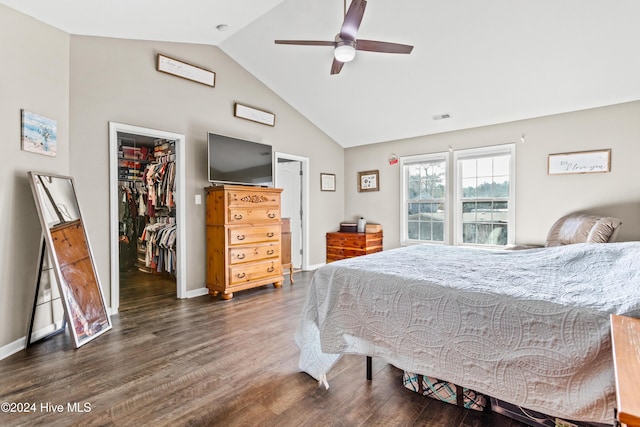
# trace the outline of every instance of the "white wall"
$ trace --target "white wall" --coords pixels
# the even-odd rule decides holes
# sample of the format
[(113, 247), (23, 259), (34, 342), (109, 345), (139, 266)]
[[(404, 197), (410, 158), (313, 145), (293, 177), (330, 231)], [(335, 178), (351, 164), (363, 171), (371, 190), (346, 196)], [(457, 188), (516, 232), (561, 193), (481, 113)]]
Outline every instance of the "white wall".
[[(354, 219), (360, 216), (383, 225), (385, 250), (400, 245), (400, 165), (389, 165), (388, 160), (392, 153), (401, 156), (468, 148), (516, 142), (516, 242), (520, 244), (531, 243), (543, 244), (550, 226), (562, 215), (576, 211), (613, 216), (622, 219), (623, 225), (618, 240), (640, 240), (640, 168), (636, 165), (640, 155), (640, 101), (607, 107), (466, 130), (347, 149), (345, 153), (345, 218)], [(547, 175), (547, 154), (609, 148), (612, 150), (611, 173), (565, 175)], [(356, 185), (357, 171), (380, 169), (380, 192), (357, 193)], [(524, 133), (525, 143), (519, 141)]]
[[(73, 176), (105, 297), (110, 305), (108, 123), (112, 121), (186, 134), (187, 194), (187, 291), (205, 287), (205, 246), (204, 205), (195, 205), (194, 198), (206, 185), (206, 132), (212, 131), (271, 144), (276, 151), (310, 157), (310, 264), (324, 263), (324, 234), (334, 230), (342, 218), (344, 195), (341, 187), (334, 193), (320, 193), (319, 172), (335, 173), (342, 181), (343, 149), (217, 48), (209, 46), (71, 36), (4, 6), (0, 6), (0, 45), (5, 66), (0, 68), (0, 139), (4, 153), (0, 158), (0, 201), (5, 208), (0, 214), (0, 359), (23, 347), (32, 305), (40, 239), (40, 227), (26, 172), (32, 170)], [(20, 151), (20, 111), (22, 107), (58, 121), (58, 156), (50, 157)], [(155, 71), (156, 53), (162, 53), (216, 71), (216, 87), (212, 88)], [(236, 101), (274, 112), (277, 126), (271, 127), (233, 117), (233, 105)]]
[[(322, 264), (325, 256), (325, 232), (336, 230), (340, 221), (361, 216), (383, 225), (385, 248), (399, 246), (399, 167), (387, 164), (391, 154), (404, 155), (516, 142), (525, 134), (526, 144), (517, 143), (517, 200), (516, 239), (518, 243), (542, 243), (551, 224), (562, 214), (578, 210), (617, 216), (624, 221), (620, 240), (640, 240), (640, 168), (635, 167), (640, 154), (640, 102), (474, 129), (343, 150), (307, 120), (218, 49), (210, 46), (71, 36), (0, 5), (0, 42), (5, 66), (0, 68), (0, 139), (4, 153), (0, 158), (0, 203), (5, 207), (0, 214), (0, 350), (21, 347), (32, 304), (40, 227), (26, 175), (28, 169), (74, 176), (104, 294), (110, 302), (108, 206), (108, 121), (112, 121), (186, 134), (188, 291), (205, 286), (205, 251), (204, 206), (191, 203), (206, 185), (206, 132), (212, 131), (272, 144), (276, 151), (310, 157), (310, 264)], [(612, 148), (612, 172), (607, 174), (547, 176), (546, 160), (549, 153), (597, 149)], [(58, 121), (58, 155), (54, 158), (20, 151), (20, 111), (23, 107)], [(216, 71), (216, 88), (211, 88), (155, 71), (156, 53), (161, 53)], [(276, 127), (270, 127), (233, 117), (233, 103), (237, 101), (276, 113)], [(380, 192), (357, 193), (356, 177), (357, 171), (380, 169)], [(320, 192), (319, 172), (336, 173), (337, 192)]]
[[(41, 234), (41, 228), (26, 172), (30, 170), (69, 174), (69, 35), (59, 31), (4, 6), (0, 6), (0, 51), (3, 55), (0, 70), (0, 144), (2, 151), (0, 158), (0, 252), (0, 351), (4, 345), (17, 349), (23, 344), (21, 340), (26, 334), (34, 296), (35, 280)], [(57, 156), (53, 157), (21, 151), (21, 109), (25, 109), (57, 121)]]
[[(342, 219), (344, 196), (341, 188), (334, 193), (321, 193), (319, 185), (320, 172), (336, 173), (341, 181), (343, 168), (343, 149), (216, 47), (202, 45), (167, 43), (79, 36), (71, 36), (71, 173), (76, 179), (78, 194), (96, 260), (98, 272), (108, 303), (110, 299), (108, 188), (108, 122), (112, 121), (178, 133), (186, 135), (186, 189), (187, 291), (205, 287), (206, 262), (205, 205), (194, 205), (195, 194), (205, 195), (203, 188), (207, 185), (207, 153), (206, 138), (209, 131), (269, 144), (277, 151), (310, 158), (310, 261), (312, 265), (324, 262), (325, 232), (334, 230)], [(157, 52), (214, 71), (217, 77), (214, 88), (155, 71)], [(233, 117), (233, 106), (235, 101), (276, 113), (276, 125), (272, 127)]]

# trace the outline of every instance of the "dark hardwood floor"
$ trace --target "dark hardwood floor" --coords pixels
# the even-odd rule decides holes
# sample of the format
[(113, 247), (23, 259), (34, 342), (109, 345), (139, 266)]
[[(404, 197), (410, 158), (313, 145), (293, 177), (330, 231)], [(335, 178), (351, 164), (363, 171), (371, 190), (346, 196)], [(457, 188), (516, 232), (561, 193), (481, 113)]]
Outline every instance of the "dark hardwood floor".
[(112, 317), (113, 329), (79, 349), (74, 349), (67, 333), (56, 336), (0, 361), (0, 402), (15, 402), (13, 409), (23, 409), (25, 413), (0, 413), (0, 425), (95, 426), (370, 426), (522, 427), (526, 425), (494, 413), (466, 410), (421, 396), (404, 388), (400, 370), (374, 358), (372, 383), (365, 380), (365, 357), (345, 355), (328, 375), (330, 390), (319, 387), (316, 381), (298, 370), (298, 349), (293, 338), (312, 273), (296, 273), (294, 286), (287, 281), (279, 290), (269, 286), (235, 293), (230, 302), (206, 296), (185, 300), (175, 299), (175, 283), (153, 275), (130, 273), (123, 283), (120, 312)]

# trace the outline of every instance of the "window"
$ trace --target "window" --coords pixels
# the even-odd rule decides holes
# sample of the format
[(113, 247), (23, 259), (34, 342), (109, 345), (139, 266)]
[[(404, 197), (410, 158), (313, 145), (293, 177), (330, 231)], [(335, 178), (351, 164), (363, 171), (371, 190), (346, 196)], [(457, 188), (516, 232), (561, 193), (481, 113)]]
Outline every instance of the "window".
[(514, 145), (499, 146), (453, 152), (456, 169), (456, 220), (457, 228), (455, 244), (461, 244), (502, 246), (513, 242), (513, 231), (512, 162)]
[[(510, 144), (501, 146), (455, 151), (451, 153), (439, 153), (401, 158), (402, 179), (401, 238), (402, 244), (421, 243), (446, 243), (460, 245), (478, 245), (501, 246), (514, 243), (513, 228), (514, 209), (513, 184), (513, 162), (515, 146)], [(452, 157), (455, 170), (449, 170), (450, 158)]]
[(446, 212), (447, 174), (448, 156), (446, 152), (437, 154), (401, 158), (402, 181), (403, 191), (402, 214), (403, 219), (402, 223), (404, 228), (402, 232), (403, 243), (414, 242), (436, 242), (443, 243), (448, 234), (446, 228)]

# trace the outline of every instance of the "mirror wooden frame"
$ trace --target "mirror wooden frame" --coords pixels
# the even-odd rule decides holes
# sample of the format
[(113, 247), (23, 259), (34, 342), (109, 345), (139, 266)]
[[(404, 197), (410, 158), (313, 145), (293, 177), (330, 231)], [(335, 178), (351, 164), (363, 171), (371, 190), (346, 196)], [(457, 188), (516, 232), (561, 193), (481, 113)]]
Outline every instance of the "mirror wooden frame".
[(28, 174), (44, 237), (53, 267), (55, 276), (63, 302), (66, 319), (70, 330), (74, 345), (77, 348), (96, 338), (111, 329), (112, 325), (98, 276), (96, 272), (94, 260), (77, 199), (73, 177), (29, 171)]

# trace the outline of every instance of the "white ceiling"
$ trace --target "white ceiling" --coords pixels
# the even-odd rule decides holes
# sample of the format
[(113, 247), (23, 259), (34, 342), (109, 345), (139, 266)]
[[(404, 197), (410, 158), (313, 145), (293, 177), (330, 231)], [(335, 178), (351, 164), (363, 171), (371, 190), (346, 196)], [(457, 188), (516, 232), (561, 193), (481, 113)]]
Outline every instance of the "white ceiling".
[[(343, 0), (56, 0), (0, 0), (4, 4), (72, 34), (209, 44), (215, 44), (342, 146), (347, 147), (457, 130), (620, 103), (640, 99), (640, 0), (442, 0), (369, 0), (357, 37), (415, 45), (410, 56), (359, 51), (354, 61), (346, 64), (340, 74), (331, 76), (332, 47), (274, 45), (274, 39), (333, 40), (343, 21)], [(434, 115), (451, 114), (451, 119), (433, 120)], [(229, 30), (221, 33), (215, 27), (227, 23)]]

